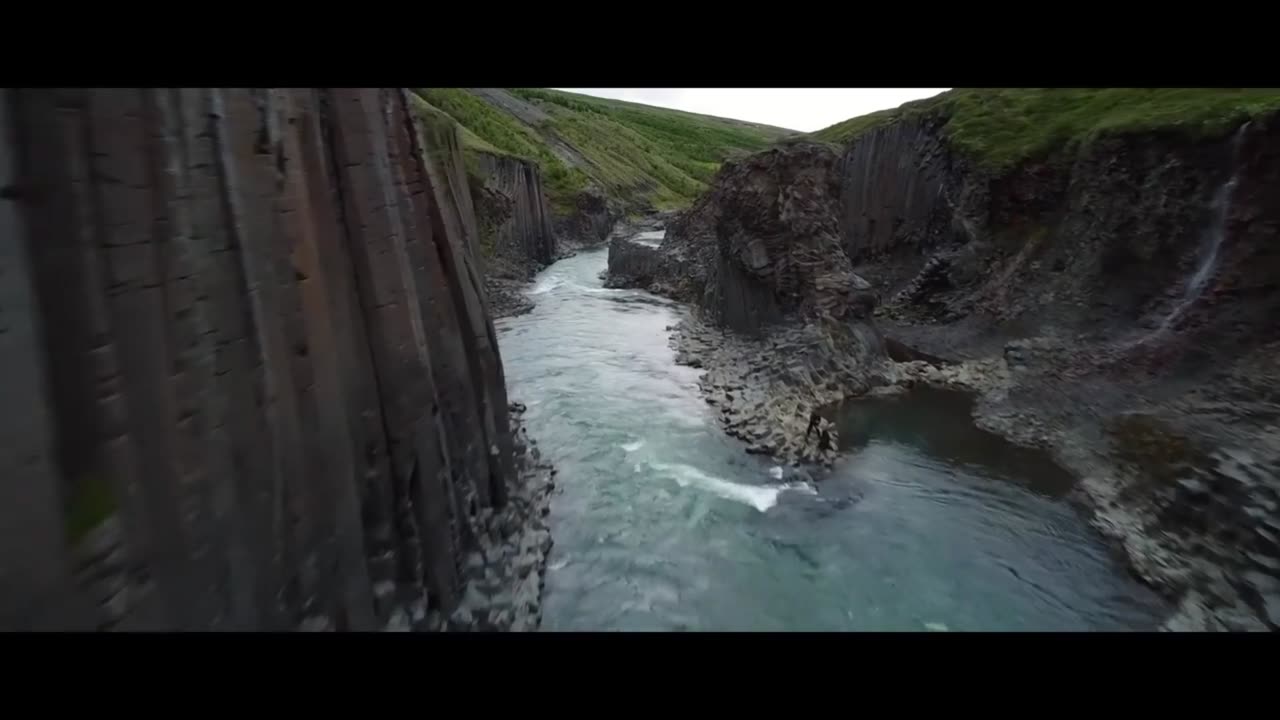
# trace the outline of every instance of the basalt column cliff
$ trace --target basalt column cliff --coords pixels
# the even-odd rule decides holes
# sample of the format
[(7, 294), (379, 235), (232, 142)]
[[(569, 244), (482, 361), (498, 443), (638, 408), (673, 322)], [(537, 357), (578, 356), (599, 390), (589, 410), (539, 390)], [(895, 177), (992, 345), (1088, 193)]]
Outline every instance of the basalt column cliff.
[[(477, 265), (476, 226), (457, 138), (419, 134), (400, 89), (102, 90), (43, 89), (0, 92), (0, 249), (0, 627), (7, 629), (426, 629), (536, 625), (540, 564), (550, 541), (539, 520), (550, 480), (509, 415), (502, 367)], [(514, 567), (525, 570), (511, 586), (467, 589), (473, 577), (499, 585)], [(507, 605), (482, 607), (486, 592), (502, 594)]]

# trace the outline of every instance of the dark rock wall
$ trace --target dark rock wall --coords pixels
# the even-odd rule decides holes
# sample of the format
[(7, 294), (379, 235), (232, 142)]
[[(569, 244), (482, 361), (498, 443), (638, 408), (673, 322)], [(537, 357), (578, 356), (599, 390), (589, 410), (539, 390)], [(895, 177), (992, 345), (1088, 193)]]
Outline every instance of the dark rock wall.
[(534, 164), (514, 158), (483, 153), (476, 153), (484, 186), (474, 189), (479, 195), (477, 206), (481, 230), (486, 234), (485, 242), (490, 246), (494, 255), (514, 263), (525, 265), (533, 271), (552, 262), (556, 251), (555, 235), (538, 167)]
[(610, 205), (606, 198), (596, 192), (586, 191), (576, 195), (574, 210), (564, 217), (557, 217), (554, 222), (556, 237), (562, 241), (588, 246), (604, 242), (609, 236), (620, 216), (618, 210)]
[(793, 313), (847, 320), (866, 316), (875, 300), (864, 293), (870, 287), (853, 273), (846, 253), (842, 250), (838, 224), (839, 196), (838, 155), (825, 145), (796, 142), (723, 164), (708, 194), (672, 223), (662, 247), (680, 259), (671, 266), (689, 279), (672, 281), (673, 286), (681, 286), (715, 322), (737, 331), (757, 332)]
[(501, 362), (479, 284), (474, 227), (456, 146), (425, 164), (401, 90), (40, 89), (2, 92), (4, 199), (0, 207), (0, 350), (5, 417), (0, 428), (0, 627), (60, 627), (222, 629), (373, 628), (422, 624), (430, 611), (447, 614), (459, 599), (459, 564), (480, 508), (501, 505), (512, 473)]
[(649, 288), (667, 271), (665, 255), (658, 249), (624, 238), (615, 238), (610, 243), (608, 253), (606, 287)]
[(841, 235), (846, 252), (855, 263), (903, 248), (918, 252), (951, 239), (954, 233), (964, 233), (963, 223), (953, 217), (952, 204), (958, 202), (960, 188), (950, 182), (951, 161), (936, 127), (926, 120), (907, 120), (877, 129), (866, 134), (844, 153), (839, 162)]

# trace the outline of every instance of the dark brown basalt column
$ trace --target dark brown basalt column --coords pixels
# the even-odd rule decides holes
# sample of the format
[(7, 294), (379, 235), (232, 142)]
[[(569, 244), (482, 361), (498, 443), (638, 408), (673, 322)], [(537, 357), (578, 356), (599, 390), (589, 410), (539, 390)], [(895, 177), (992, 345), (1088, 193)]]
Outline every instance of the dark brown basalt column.
[(0, 629), (369, 630), (392, 626), (422, 627), (427, 606), (449, 615), (461, 594), (460, 561), (476, 538), (470, 512), (502, 501), (513, 470), (501, 363), (466, 227), (475, 227), (468, 189), (435, 186), (425, 157), (400, 89), (37, 89), (0, 92), (0, 402)]

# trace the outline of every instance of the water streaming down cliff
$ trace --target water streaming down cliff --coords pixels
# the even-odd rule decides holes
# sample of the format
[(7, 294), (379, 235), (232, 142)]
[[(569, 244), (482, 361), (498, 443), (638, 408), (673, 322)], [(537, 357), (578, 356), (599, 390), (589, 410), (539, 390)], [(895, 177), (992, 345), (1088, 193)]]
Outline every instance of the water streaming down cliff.
[(1164, 332), (1190, 307), (1199, 299), (1217, 268), (1219, 253), (1226, 236), (1226, 223), (1234, 192), (1239, 180), (1241, 141), (1250, 124), (1246, 122), (1239, 127), (1232, 140), (1231, 175), (1215, 193), (1210, 204), (1210, 219), (1204, 231), (1196, 269), (1186, 282), (1179, 302), (1162, 320), (1159, 326), (1143, 340), (1156, 336)]
[(830, 478), (815, 486), (802, 475), (745, 452), (743, 444), (726, 436), (695, 385), (700, 371), (675, 364), (666, 329), (688, 310), (642, 291), (604, 289), (599, 276), (607, 258), (601, 249), (552, 264), (536, 281), (537, 305), (531, 313), (496, 323), (513, 399), (528, 404), (527, 422), (560, 472), (551, 517), (555, 541), (548, 572), (543, 627), (554, 630), (644, 629), (649, 630), (899, 630), (1126, 629), (1155, 627), (1158, 604), (1124, 575), (1094, 532), (1059, 496), (1061, 486), (1036, 482), (1042, 477), (1063, 478), (1041, 458), (1014, 450), (970, 427), (965, 404), (925, 397), (858, 407), (842, 434), (855, 444)]

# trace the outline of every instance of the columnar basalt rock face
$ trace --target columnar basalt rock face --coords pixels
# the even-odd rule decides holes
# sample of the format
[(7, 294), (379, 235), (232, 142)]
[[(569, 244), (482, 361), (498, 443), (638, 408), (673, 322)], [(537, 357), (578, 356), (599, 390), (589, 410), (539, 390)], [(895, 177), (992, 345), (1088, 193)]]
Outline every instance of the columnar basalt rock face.
[(2, 92), (4, 181), (0, 335), (6, 415), (1, 442), (0, 626), (141, 629), (364, 629), (440, 627), (463, 595), (462, 559), (487, 528), (478, 518), (486, 508), (500, 512), (517, 477), (499, 356), (476, 265), (475, 231), (456, 145), (431, 151), (428, 164), (401, 90), (40, 89)]
[[(559, 249), (556, 232), (553, 228), (539, 170), (536, 165), (513, 157), (476, 153), (473, 159), (479, 174), (472, 177), (469, 202), (474, 206), (476, 238), (482, 257), (486, 292), (490, 299), (494, 316), (500, 317), (528, 312), (534, 305), (523, 295), (523, 288), (536, 272), (555, 260)], [(457, 134), (451, 123), (448, 132)]]
[(658, 292), (662, 291), (656, 284), (659, 280), (674, 274), (666, 266), (667, 256), (657, 248), (646, 245), (627, 238), (615, 238), (610, 242), (604, 287), (631, 288), (639, 288)]
[(809, 416), (825, 405), (885, 382), (887, 353), (879, 334), (866, 321), (878, 301), (869, 284), (853, 273), (839, 235), (837, 153), (825, 145), (803, 142), (788, 144), (723, 165), (708, 193), (672, 221), (658, 250), (620, 239), (610, 246), (609, 286), (639, 287), (699, 306), (703, 317), (682, 323), (673, 337), (678, 362), (709, 369), (702, 386), (708, 402), (720, 408), (720, 420), (729, 433), (749, 443), (749, 452), (771, 455), (780, 462), (831, 462), (835, 445), (828, 423), (809, 433)]
[(510, 157), (477, 152), (476, 156), (484, 181), (482, 192), (486, 196), (481, 213), (482, 229), (490, 235), (485, 242), (492, 242), (493, 254), (511, 259), (526, 261), (536, 268), (551, 263), (555, 254), (555, 234), (550, 221), (550, 214), (543, 191), (540, 172), (536, 165)]
[(855, 262), (905, 247), (919, 252), (952, 239), (953, 234), (965, 232), (965, 223), (956, 216), (955, 203), (959, 202), (960, 188), (950, 177), (951, 159), (933, 123), (921, 119), (897, 122), (870, 132), (858, 140), (839, 160), (841, 234), (847, 255)]
[(688, 273), (687, 279), (673, 281), (717, 323), (738, 331), (757, 332), (789, 315), (813, 316), (848, 322), (867, 316), (876, 302), (865, 281), (853, 274), (847, 255), (842, 251), (838, 222), (839, 179), (836, 170), (838, 157), (829, 147), (812, 143), (792, 143), (725, 164), (715, 178), (711, 191), (670, 226), (663, 247), (679, 260), (671, 265)]

